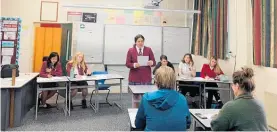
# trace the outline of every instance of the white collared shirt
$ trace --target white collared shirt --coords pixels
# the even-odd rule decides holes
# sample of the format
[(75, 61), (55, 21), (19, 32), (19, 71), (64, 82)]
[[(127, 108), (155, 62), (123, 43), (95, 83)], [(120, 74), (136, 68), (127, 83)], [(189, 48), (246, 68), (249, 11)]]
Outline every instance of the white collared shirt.
[[(140, 48), (136, 46), (137, 53), (139, 54), (141, 48), (141, 52), (143, 56), (143, 54), (144, 46)], [(133, 67), (136, 68), (135, 65), (137, 63), (134, 63)]]
[(141, 48), (141, 52), (143, 55), (144, 46), (140, 48), (136, 46), (137, 52), (138, 54), (140, 51)]
[(181, 73), (179, 73), (179, 76), (186, 77), (184, 78), (188, 78), (192, 77), (192, 71), (195, 71), (195, 67), (194, 66), (190, 67), (190, 65), (186, 63), (180, 62), (179, 65), (179, 71), (181, 71)]

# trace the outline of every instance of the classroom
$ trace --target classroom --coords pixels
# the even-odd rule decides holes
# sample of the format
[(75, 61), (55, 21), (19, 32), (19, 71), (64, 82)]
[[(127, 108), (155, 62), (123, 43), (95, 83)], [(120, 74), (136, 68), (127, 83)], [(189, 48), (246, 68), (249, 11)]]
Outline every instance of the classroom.
[(277, 1), (270, 0), (155, 0), (1, 0), (0, 5), (1, 79), (1, 131), (277, 131), (277, 16)]

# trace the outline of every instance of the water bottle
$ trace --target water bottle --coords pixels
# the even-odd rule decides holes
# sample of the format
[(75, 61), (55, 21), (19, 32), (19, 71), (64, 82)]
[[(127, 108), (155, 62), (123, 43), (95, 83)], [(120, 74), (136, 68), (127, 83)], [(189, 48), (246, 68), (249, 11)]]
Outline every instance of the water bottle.
[(70, 73), (70, 78), (74, 78), (74, 68), (71, 68)]

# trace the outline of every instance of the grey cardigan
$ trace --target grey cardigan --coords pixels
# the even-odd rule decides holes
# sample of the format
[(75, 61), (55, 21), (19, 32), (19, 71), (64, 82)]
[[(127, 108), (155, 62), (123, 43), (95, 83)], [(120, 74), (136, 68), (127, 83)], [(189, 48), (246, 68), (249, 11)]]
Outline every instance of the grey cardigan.
[(216, 118), (216, 119), (212, 120), (211, 125), (212, 130), (215, 131), (268, 131), (268, 129), (265, 112), (263, 107), (261, 103), (255, 99), (253, 97), (251, 94), (243, 94), (241, 95), (240, 95), (232, 101), (230, 101), (225, 104)]

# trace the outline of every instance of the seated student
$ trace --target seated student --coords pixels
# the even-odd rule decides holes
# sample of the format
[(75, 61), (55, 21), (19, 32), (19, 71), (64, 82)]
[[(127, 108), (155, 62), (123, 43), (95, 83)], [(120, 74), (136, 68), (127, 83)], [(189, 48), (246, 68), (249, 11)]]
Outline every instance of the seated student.
[[(71, 61), (68, 62), (66, 66), (67, 75), (70, 76), (70, 72), (73, 67), (74, 69), (74, 77), (78, 78), (84, 75), (88, 75), (92, 73), (89, 71), (84, 59), (84, 55), (83, 53), (77, 52), (76, 54)], [(81, 105), (82, 103), (82, 108), (87, 108), (86, 99), (87, 94), (88, 96), (88, 90), (87, 88), (83, 88), (82, 90), (81, 88), (82, 94), (82, 100)], [(89, 84), (85, 81), (81, 81), (83, 82), (71, 82), (72, 85), (83, 86)], [(76, 95), (79, 89), (72, 89), (71, 92), (71, 97), (77, 96)], [(71, 108), (69, 109), (73, 109), (73, 105), (71, 100)]]
[[(209, 79), (215, 79), (219, 77), (217, 76), (224, 74), (221, 69), (218, 63), (217, 58), (213, 56), (213, 57), (210, 58), (210, 60), (209, 64), (203, 64), (202, 71), (201, 69), (201, 74), (200, 74), (202, 78)], [(208, 95), (207, 108), (211, 108), (211, 105), (213, 100), (213, 96), (214, 96), (219, 105), (218, 108), (221, 108), (223, 105), (222, 100), (221, 102), (220, 97), (218, 91), (219, 90), (208, 90)], [(209, 87), (217, 87), (219, 86), (215, 83), (206, 83), (206, 86)]]
[(168, 66), (172, 68), (174, 70), (172, 71), (176, 71), (174, 69), (174, 67), (171, 62), (169, 62), (166, 55), (161, 55), (160, 58), (160, 62), (158, 62), (158, 63), (155, 67), (153, 71), (153, 74), (155, 74), (156, 70), (162, 66)]
[[(40, 77), (49, 78), (53, 77), (54, 76), (62, 76), (62, 70), (61, 63), (59, 61), (59, 56), (57, 52), (52, 52), (49, 56), (48, 58), (42, 58), (45, 60), (42, 65), (40, 72)], [(49, 90), (47, 91), (42, 91), (41, 98), (40, 97), (38, 102), (39, 106), (41, 104), (43, 108), (49, 108), (52, 106), (48, 104), (47, 105), (46, 100), (47, 100), (53, 96), (56, 92), (56, 90)], [(56, 87), (59, 85), (56, 83), (46, 83), (42, 85), (43, 88)]]
[(267, 123), (266, 116), (264, 109), (261, 103), (253, 97), (252, 92), (254, 91), (255, 87), (255, 86), (254, 82), (252, 78), (254, 75), (253, 70), (250, 68), (242, 68), (242, 70), (234, 72), (233, 75), (233, 82), (232, 87), (235, 97), (235, 99), (226, 103), (221, 110), (219, 114), (215, 116), (211, 123), (211, 127), (213, 131), (268, 131), (268, 127)]
[(191, 120), (186, 98), (178, 92), (174, 90), (176, 81), (176, 77), (174, 72), (171, 67), (166, 66), (162, 66), (155, 72), (155, 83), (158, 87), (158, 91), (153, 92), (149, 93), (145, 93), (142, 98), (141, 103), (138, 110), (135, 121), (135, 125), (137, 129), (142, 129), (146, 131), (184, 131), (190, 127)]
[[(179, 70), (178, 74), (180, 77), (187, 78), (195, 77), (196, 75), (196, 71), (194, 66), (194, 62), (192, 58), (192, 55), (188, 53), (189, 54), (185, 54), (183, 58), (179, 64)], [(198, 92), (199, 94), (199, 89), (195, 87), (180, 86), (179, 88), (181, 92), (185, 97), (188, 91), (189, 92), (191, 97), (193, 97), (192, 100), (192, 106), (195, 108), (197, 108), (197, 104), (195, 102), (194, 96), (195, 97)], [(180, 82), (180, 84), (193, 84), (190, 82)]]

